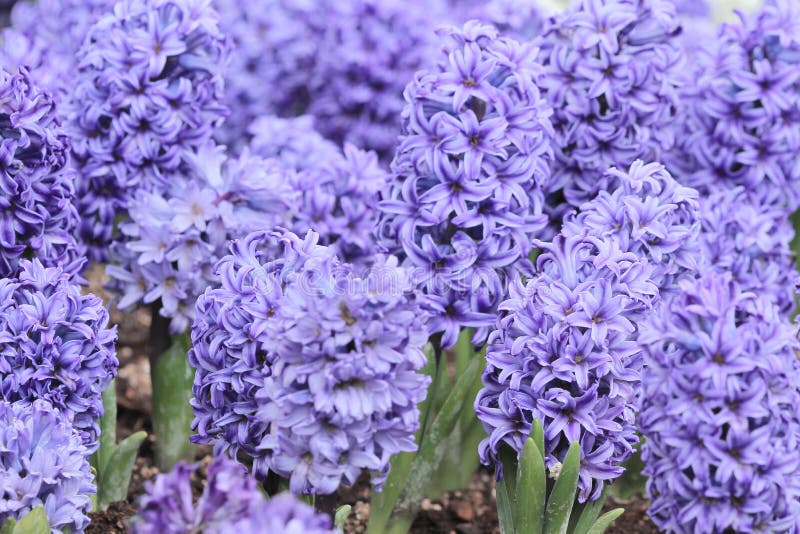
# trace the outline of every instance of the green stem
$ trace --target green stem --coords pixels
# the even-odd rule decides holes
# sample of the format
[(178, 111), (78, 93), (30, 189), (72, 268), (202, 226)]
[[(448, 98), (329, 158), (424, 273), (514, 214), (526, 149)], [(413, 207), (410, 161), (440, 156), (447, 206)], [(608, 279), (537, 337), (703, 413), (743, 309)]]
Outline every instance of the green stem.
[(103, 472), (116, 446), (117, 399), (116, 396), (116, 382), (112, 380), (102, 394), (102, 398), (104, 409), (104, 414), (100, 421), (100, 446), (97, 453), (97, 468), (99, 475)]
[(194, 445), (189, 441), (193, 413), (190, 403), (194, 372), (188, 361), (188, 353), (189, 343), (187, 335), (177, 336), (171, 341), (168, 332), (168, 320), (158, 314), (158, 310), (154, 307), (150, 341), (150, 356), (153, 397), (153, 430), (156, 438), (155, 447), (156, 464), (162, 472), (170, 470), (181, 460), (192, 461), (194, 457)]

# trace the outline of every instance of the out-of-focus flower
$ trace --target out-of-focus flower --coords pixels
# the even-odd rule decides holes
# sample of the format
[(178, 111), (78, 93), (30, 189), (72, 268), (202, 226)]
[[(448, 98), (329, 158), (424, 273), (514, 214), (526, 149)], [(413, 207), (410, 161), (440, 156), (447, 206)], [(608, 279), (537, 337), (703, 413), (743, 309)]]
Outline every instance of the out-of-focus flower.
[(336, 144), (324, 138), (314, 127), (314, 117), (306, 115), (290, 118), (283, 118), (273, 115), (266, 115), (257, 118), (250, 125), (248, 129), (251, 139), (248, 147), (251, 152), (265, 158), (275, 158), (288, 168), (293, 170), (300, 171), (320, 166), (321, 163), (336, 159), (340, 151)]
[[(551, 202), (557, 204), (561, 190), (568, 203), (576, 206), (609, 187), (603, 175), (610, 166), (626, 168), (633, 160), (659, 161), (663, 152), (672, 148), (675, 141), (675, 122), (679, 108), (678, 85), (682, 61), (681, 47), (677, 39), (681, 29), (670, 0), (580, 0), (571, 8), (550, 20), (541, 37), (534, 42), (540, 47), (539, 58), (545, 68), (540, 83), (543, 92), (554, 110), (552, 121), (555, 129), (555, 162), (548, 192), (555, 195)], [(559, 205), (554, 205), (554, 212), (560, 213)]]
[(136, 191), (164, 191), (185, 177), (189, 160), (197, 149), (206, 143), (225, 114), (221, 101), (223, 93), (223, 79), (220, 71), (225, 62), (224, 39), (217, 27), (217, 14), (207, 0), (120, 0), (111, 12), (92, 26), (78, 56), (78, 67), (70, 98), (70, 127), (75, 165), (79, 173), (78, 188), (79, 210), (83, 218), (81, 236), (89, 245), (89, 258), (96, 261), (106, 261), (116, 218), (124, 214)]
[(252, 477), (248, 476), (242, 465), (223, 456), (215, 458), (208, 467), (207, 482), (197, 502), (193, 501), (191, 477), (199, 466), (190, 466), (181, 462), (170, 473), (158, 475), (154, 482), (146, 483), (146, 493), (140, 498), (138, 515), (134, 517), (130, 524), (133, 534), (159, 534), (163, 533), (186, 534), (201, 532), (208, 534), (284, 534), (334, 534), (329, 517), (314, 512), (313, 508), (289, 495), (282, 495), (266, 500)]
[(37, 399), (45, 399), (54, 405), (76, 428), (85, 446), (92, 452), (98, 448), (99, 418), (103, 415), (102, 392), (114, 377), (118, 366), (115, 350), (116, 327), (108, 328), (108, 313), (100, 299), (92, 294), (83, 295), (80, 287), (59, 267), (46, 268), (38, 261), (21, 260), (19, 277), (0, 279), (0, 400), (32, 402)]
[(25, 68), (10, 73), (0, 68), (0, 277), (12, 277), (19, 273), (20, 258), (38, 259), (46, 266), (60, 265), (68, 273), (78, 273), (84, 264), (81, 249), (75, 239), (80, 220), (75, 206), (74, 173), (66, 169), (70, 143), (60, 124), (52, 97), (35, 85)]
[(685, 182), (705, 192), (720, 186), (741, 186), (756, 194), (761, 204), (774, 204), (790, 211), (800, 206), (800, 165), (796, 156), (800, 147), (800, 70), (800, 5), (791, 0), (766, 0), (764, 6), (752, 16), (741, 15), (738, 22), (724, 25), (715, 39), (696, 52), (696, 68), (692, 75), (693, 82), (685, 87), (683, 98), (688, 104), (683, 119), (681, 142), (669, 163)]
[(548, 219), (542, 212), (543, 194), (550, 177), (550, 108), (540, 95), (535, 81), (540, 73), (535, 48), (498, 35), (494, 28), (471, 21), (461, 29), (449, 28), (441, 31), (446, 42), (438, 67), (419, 71), (406, 89), (403, 131), (392, 166), (394, 179), (381, 207), (383, 214), (379, 231), (380, 241), (392, 252), (403, 256), (406, 264), (415, 267), (418, 282), (428, 295), (433, 314), (432, 332), (443, 332), (442, 344), (445, 348), (455, 343), (460, 327), (476, 327), (473, 343), (481, 345), (494, 318), (497, 304), (504, 298), (508, 278), (530, 266), (526, 259), (532, 248), (531, 241), (545, 229)]
[(383, 157), (390, 157), (399, 130), (403, 88), (430, 55), (434, 27), (440, 22), (444, 12), (443, 0), (422, 3), (399, 0), (323, 0), (316, 2), (305, 0), (280, 0), (261, 5), (235, 0), (218, 0), (223, 29), (233, 38), (235, 46), (228, 83), (227, 102), (233, 113), (222, 132), (223, 141), (233, 145), (240, 143), (253, 118), (266, 114), (289, 116), (307, 113), (315, 115), (319, 132), (338, 143), (348, 142), (376, 151)]
[[(426, 360), (422, 350), (428, 336), (411, 277), (392, 257), (376, 256), (371, 264), (358, 268), (339, 261), (331, 248), (318, 245), (316, 234), (309, 232), (304, 240), (286, 231), (277, 234), (255, 233), (231, 244), (231, 253), (218, 264), (221, 285), (210, 289), (198, 299), (192, 334), (193, 348), (188, 357), (197, 371), (194, 384), (195, 442), (213, 444), (217, 453), (243, 453), (253, 458), (253, 472), (261, 479), (269, 470), (288, 478), (293, 493), (333, 493), (341, 482), (353, 485), (363, 470), (368, 470), (378, 490), (388, 474), (390, 457), (398, 452), (415, 450), (414, 433), (419, 426), (417, 405), (425, 396), (429, 378), (419, 373)], [(279, 244), (282, 253), (274, 255), (263, 252), (275, 250)]]
[(189, 162), (191, 180), (178, 182), (166, 192), (139, 191), (129, 204), (130, 221), (119, 224), (121, 236), (112, 247), (112, 264), (106, 269), (111, 279), (110, 288), (121, 297), (118, 308), (125, 309), (138, 305), (160, 302), (159, 314), (171, 319), (170, 330), (176, 335), (187, 330), (194, 316), (194, 304), (198, 296), (217, 280), (214, 267), (218, 260), (227, 253), (229, 241), (257, 230), (268, 230), (289, 220), (291, 210), (298, 202), (299, 196), (290, 185), (289, 172), (275, 160), (266, 160), (245, 152), (237, 159), (228, 159), (221, 147), (210, 144), (198, 150)]
[(462, 23), (474, 19), (478, 20), (482, 23), (495, 26), (500, 34), (521, 41), (528, 41), (540, 35), (545, 26), (547, 18), (560, 11), (563, 7), (557, 0), (449, 0), (451, 19), (453, 15)]
[(797, 410), (800, 400), (796, 377), (800, 369), (796, 353), (799, 348), (797, 327), (789, 324), (769, 299), (742, 290), (728, 273), (707, 272), (697, 280), (684, 280), (671, 305), (662, 307), (643, 328), (640, 340), (646, 348), (641, 411), (637, 421), (646, 439), (643, 448), (651, 504), (648, 513), (660, 529), (671, 532), (793, 532), (800, 526), (800, 461), (796, 453), (800, 436), (800, 421)]
[(91, 508), (89, 495), (96, 492), (93, 475), (88, 461), (89, 453), (67, 419), (47, 402), (43, 400), (10, 403), (0, 399), (0, 526), (9, 518), (20, 520), (38, 506), (43, 506), (52, 533), (60, 534), (67, 529), (76, 534), (84, 532), (89, 523), (87, 515)]

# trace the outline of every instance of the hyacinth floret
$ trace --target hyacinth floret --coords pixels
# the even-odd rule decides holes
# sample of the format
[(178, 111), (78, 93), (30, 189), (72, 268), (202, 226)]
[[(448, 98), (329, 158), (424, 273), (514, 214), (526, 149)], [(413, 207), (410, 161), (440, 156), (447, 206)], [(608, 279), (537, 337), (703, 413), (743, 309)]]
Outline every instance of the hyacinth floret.
[(760, 204), (776, 204), (792, 212), (800, 203), (800, 167), (796, 155), (800, 147), (800, 98), (800, 70), (800, 6), (792, 0), (767, 0), (759, 11), (749, 16), (740, 13), (738, 22), (723, 25), (716, 38), (696, 53), (696, 68), (692, 75), (693, 83), (685, 88), (683, 97), (688, 104), (683, 122), (682, 142), (671, 163), (684, 177), (685, 182), (705, 192), (719, 185), (740, 186), (758, 195)]
[(10, 403), (0, 399), (0, 491), (0, 525), (11, 519), (20, 520), (38, 506), (43, 506), (51, 531), (56, 534), (61, 534), (68, 530), (75, 534), (82, 533), (89, 524), (88, 514), (91, 509), (90, 495), (96, 492), (94, 477), (88, 459), (90, 454), (70, 424), (57, 409), (44, 400), (35, 400), (30, 403), (22, 401)]
[(217, 14), (208, 0), (121, 0), (92, 27), (78, 55), (78, 64), (69, 112), (74, 161), (81, 178), (78, 182), (79, 209), (84, 218), (80, 236), (89, 244), (89, 258), (98, 261), (106, 261), (116, 218), (124, 214), (136, 190), (163, 191), (186, 176), (187, 164), (194, 151), (208, 142), (216, 125), (224, 119), (222, 66), (226, 55), (225, 41), (217, 26)]
[(19, 271), (20, 258), (38, 259), (46, 266), (60, 265), (69, 273), (78, 273), (84, 264), (82, 251), (75, 238), (80, 221), (75, 205), (76, 199), (73, 184), (75, 176), (67, 167), (69, 140), (60, 123), (52, 96), (37, 87), (26, 69), (22, 68), (11, 72), (0, 69), (0, 126), (3, 132), (0, 141), (0, 277), (14, 277)]
[(139, 191), (130, 203), (130, 220), (119, 224), (121, 235), (112, 247), (112, 264), (106, 268), (111, 280), (109, 287), (119, 296), (118, 307), (124, 309), (159, 303), (159, 314), (170, 319), (170, 332), (180, 334), (187, 330), (194, 316), (194, 304), (198, 296), (218, 279), (213, 266), (227, 253), (229, 240), (244, 236), (255, 230), (270, 229), (288, 220), (291, 206), (298, 203), (298, 194), (291, 188), (288, 173), (276, 160), (266, 160), (244, 151), (238, 158), (227, 158), (223, 147), (210, 143), (197, 151), (190, 161), (191, 181), (177, 183), (165, 193)]
[(555, 161), (550, 191), (558, 199), (562, 194), (571, 205), (577, 206), (607, 188), (604, 173), (611, 166), (626, 167), (634, 160), (659, 161), (662, 153), (672, 148), (675, 141), (674, 125), (679, 108), (678, 89), (682, 59), (679, 41), (680, 25), (671, 2), (667, 0), (581, 0), (568, 10), (550, 19), (541, 37), (534, 42), (540, 47), (539, 59), (545, 67), (540, 85), (554, 111), (552, 120), (555, 131)]
[(582, 228), (591, 228), (593, 234), (603, 239), (615, 239), (623, 251), (631, 252), (640, 257), (647, 258), (653, 270), (652, 279), (662, 295), (676, 289), (677, 280), (694, 275), (701, 263), (701, 248), (698, 242), (701, 226), (701, 214), (699, 196), (696, 190), (679, 184), (660, 163), (647, 163), (637, 160), (626, 170), (611, 168), (606, 172), (606, 180), (614, 188), (600, 191), (594, 199), (583, 204), (577, 216), (567, 218), (564, 223), (570, 233), (579, 233)]
[[(253, 458), (253, 472), (262, 479), (269, 470), (289, 479), (292, 493), (333, 493), (341, 482), (353, 485), (363, 470), (369, 471), (378, 490), (388, 474), (390, 457), (400, 451), (415, 451), (414, 434), (419, 425), (417, 404), (425, 397), (429, 378), (418, 372), (427, 363), (422, 349), (427, 340), (426, 319), (418, 304), (412, 275), (391, 256), (376, 256), (370, 264), (356, 267), (341, 262), (330, 247), (319, 245), (317, 235), (310, 231), (303, 240), (285, 229), (276, 233), (256, 232), (231, 244), (231, 253), (217, 264), (221, 284), (206, 291), (198, 300), (192, 332), (193, 347), (188, 358), (196, 370), (193, 392), (195, 442), (213, 444), (217, 453), (243, 453)], [(276, 244), (282, 252), (274, 255)]]
[(130, 526), (133, 534), (159, 534), (165, 532), (203, 532), (207, 534), (274, 533), (299, 534), (333, 534), (329, 516), (315, 513), (313, 508), (290, 495), (284, 494), (265, 500), (254, 479), (248, 475), (242, 465), (224, 456), (220, 456), (213, 459), (208, 468), (207, 482), (198, 500), (194, 503), (192, 491), (192, 476), (199, 470), (199, 465), (190, 465), (180, 462), (170, 473), (158, 475), (154, 481), (146, 483), (146, 493), (140, 498), (138, 515), (132, 519)]
[(21, 260), (19, 277), (0, 279), (0, 400), (31, 402), (39, 398), (49, 401), (73, 424), (86, 447), (93, 453), (98, 447), (99, 426), (98, 421), (103, 414), (102, 392), (116, 375), (118, 364), (115, 349), (116, 327), (108, 328), (108, 313), (100, 298), (90, 294), (82, 294), (81, 287), (59, 267), (46, 268), (38, 261)]
[(534, 418), (543, 422), (547, 468), (553, 468), (563, 461), (571, 441), (579, 441), (581, 448), (581, 463), (578, 498), (582, 502), (599, 499), (606, 482), (613, 480), (623, 472), (621, 464), (632, 455), (637, 438), (634, 422), (635, 406), (642, 368), (642, 351), (636, 341), (638, 322), (653, 306), (659, 290), (651, 280), (652, 271), (646, 260), (629, 251), (621, 250), (616, 240), (596, 237), (588, 229), (572, 234), (567, 228), (550, 242), (537, 242), (543, 253), (537, 258), (536, 273), (526, 281), (518, 281), (509, 287), (509, 299), (500, 304), (500, 317), (488, 340), (483, 386), (475, 402), (475, 410), (489, 436), (479, 446), (482, 463), (498, 465), (498, 476), (503, 476), (497, 459), (501, 447), (506, 446), (519, 453), (530, 433)]
[(550, 177), (550, 108), (542, 98), (535, 82), (540, 72), (534, 47), (500, 36), (494, 28), (471, 20), (461, 28), (445, 28), (441, 32), (446, 44), (437, 67), (419, 71), (405, 90), (406, 106), (403, 113), (403, 130), (392, 166), (394, 178), (381, 206), (383, 212), (378, 239), (393, 253), (401, 255), (415, 270), (433, 311), (433, 331), (443, 332), (442, 346), (453, 346), (461, 327), (476, 327), (473, 343), (482, 344), (500, 301), (504, 298), (508, 278), (527, 268), (532, 239), (544, 231), (548, 219), (543, 213), (543, 191)]
[(645, 438), (643, 447), (644, 473), (649, 476), (648, 489), (652, 503), (647, 513), (660, 529), (671, 532), (795, 532), (800, 526), (800, 460), (796, 453), (800, 438), (800, 419), (797, 411), (800, 395), (796, 379), (798, 371), (798, 328), (787, 321), (770, 299), (742, 290), (729, 273), (707, 272), (699, 279), (680, 281), (680, 291), (668, 307), (662, 307), (642, 329), (646, 370), (643, 377), (642, 408), (637, 421)]

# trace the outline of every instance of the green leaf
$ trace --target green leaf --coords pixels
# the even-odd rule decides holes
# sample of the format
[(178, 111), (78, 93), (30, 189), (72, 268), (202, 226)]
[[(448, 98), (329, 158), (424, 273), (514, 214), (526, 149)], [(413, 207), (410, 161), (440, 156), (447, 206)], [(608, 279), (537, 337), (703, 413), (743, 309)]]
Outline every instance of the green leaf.
[(17, 523), (15, 519), (9, 517), (0, 527), (0, 534), (12, 534), (15, 527)]
[(452, 432), (465, 405), (473, 400), (468, 398), (473, 385), (484, 368), (485, 363), (483, 357), (475, 357), (469, 364), (455, 384), (421, 440), (418, 452), (413, 462), (404, 487), (399, 496), (391, 520), (391, 532), (407, 531), (417, 512), (420, 503), (428, 491), (442, 459), (447, 452), (447, 438)]
[(111, 456), (116, 445), (117, 402), (115, 381), (111, 381), (102, 394), (102, 398), (104, 410), (104, 414), (100, 421), (100, 446), (97, 453), (98, 457), (97, 468), (101, 474), (104, 470), (106, 465)]
[(345, 523), (351, 512), (352, 508), (350, 505), (344, 505), (336, 509), (334, 516), (334, 526), (340, 533), (344, 533), (344, 527)]
[(517, 534), (514, 520), (512, 492), (509, 491), (508, 485), (508, 481), (505, 477), (497, 481), (496, 486), (496, 497), (498, 517), (501, 534)]
[(565, 534), (568, 528), (570, 516), (576, 492), (580, 465), (580, 445), (576, 440), (570, 446), (561, 468), (561, 472), (556, 481), (546, 507), (545, 518), (545, 534)]
[(153, 430), (156, 440), (156, 463), (162, 472), (170, 471), (179, 460), (192, 461), (194, 456), (194, 446), (189, 440), (191, 433), (190, 425), (193, 419), (193, 412), (190, 402), (195, 371), (188, 362), (189, 337), (185, 334), (173, 338), (173, 345), (158, 358), (151, 370), (153, 394)]
[(544, 459), (534, 439), (530, 438), (525, 443), (519, 459), (516, 494), (516, 524), (518, 532), (522, 534), (541, 534), (544, 522), (544, 516), (547, 493), (547, 482)]
[(587, 534), (597, 519), (602, 509), (608, 490), (607, 485), (602, 494), (597, 500), (585, 503), (575, 503), (572, 514), (568, 531), (571, 534)]
[(13, 529), (13, 534), (50, 534), (50, 529), (43, 505), (41, 506), (37, 506), (29, 513), (27, 515), (17, 522)]
[(543, 427), (541, 421), (538, 419), (534, 419), (532, 426), (530, 436), (534, 441), (543, 459), (546, 458), (545, 444)]
[(99, 509), (104, 510), (113, 502), (125, 499), (127, 495), (132, 469), (140, 446), (146, 437), (146, 432), (140, 431), (123, 440), (114, 450), (106, 466), (100, 477), (98, 500)]
[(599, 518), (594, 524), (589, 531), (588, 534), (603, 534), (607, 529), (625, 510), (621, 508), (617, 508), (606, 513)]

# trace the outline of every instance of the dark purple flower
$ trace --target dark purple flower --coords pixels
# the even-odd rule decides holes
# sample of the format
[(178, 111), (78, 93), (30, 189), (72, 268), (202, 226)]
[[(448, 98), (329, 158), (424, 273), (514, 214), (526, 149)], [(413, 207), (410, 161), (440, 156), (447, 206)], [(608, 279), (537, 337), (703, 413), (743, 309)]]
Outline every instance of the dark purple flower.
[(209, 289), (198, 299), (192, 333), (193, 346), (189, 358), (196, 371), (194, 395), (196, 442), (214, 444), (216, 452), (243, 453), (253, 458), (254, 475), (263, 479), (269, 470), (289, 479), (293, 493), (333, 493), (342, 481), (353, 485), (363, 470), (368, 470), (378, 490), (388, 474), (390, 458), (399, 451), (415, 451), (414, 434), (419, 426), (417, 405), (425, 396), (429, 379), (418, 372), (427, 362), (422, 349), (427, 340), (426, 318), (417, 301), (410, 273), (398, 266), (396, 258), (378, 256), (356, 268), (337, 259), (332, 248), (316, 244), (318, 237), (310, 231), (304, 240), (287, 231), (276, 233), (254, 233), (231, 244), (231, 253), (217, 265), (221, 285)]
[(108, 313), (100, 299), (92, 294), (83, 295), (80, 287), (59, 267), (46, 268), (38, 261), (21, 260), (19, 277), (0, 279), (0, 400), (32, 402), (42, 398), (53, 404), (76, 428), (85, 446), (92, 452), (98, 448), (99, 418), (103, 415), (102, 392), (115, 376), (118, 365), (115, 351), (116, 327), (108, 328)]
[(800, 436), (800, 419), (797, 414), (800, 397), (796, 377), (800, 369), (795, 351), (799, 350), (797, 325), (790, 325), (769, 297), (743, 291), (728, 273), (707, 272), (697, 280), (684, 280), (670, 305), (662, 307), (643, 328), (640, 340), (645, 348), (645, 368), (639, 426), (646, 439), (642, 450), (652, 505), (647, 513), (661, 529), (672, 532), (794, 532), (800, 527), (800, 461), (796, 453)]
[(293, 534), (334, 534), (329, 517), (314, 512), (313, 508), (286, 494), (277, 496), (266, 500), (259, 489), (255, 480), (247, 475), (245, 468), (240, 464), (224, 456), (214, 458), (208, 467), (207, 481), (202, 494), (197, 501), (193, 501), (191, 476), (198, 470), (198, 465), (190, 466), (181, 462), (168, 474), (158, 475), (154, 482), (146, 483), (146, 494), (140, 498), (138, 515), (130, 523), (132, 534), (159, 534), (163, 533), (186, 534), (201, 532), (208, 534), (278, 533)]
[(91, 27), (79, 53), (74, 85), (70, 92), (70, 131), (72, 136), (74, 163), (80, 177), (78, 181), (79, 210), (84, 218), (80, 236), (89, 244), (89, 258), (96, 261), (107, 261), (115, 219), (126, 212), (128, 204), (138, 190), (160, 192), (186, 177), (188, 162), (194, 152), (209, 141), (214, 127), (222, 121), (226, 111), (222, 105), (223, 81), (220, 71), (225, 62), (224, 38), (217, 27), (217, 14), (208, 0), (120, 0), (111, 11)]
[(77, 201), (73, 187), (76, 175), (66, 168), (70, 142), (61, 126), (53, 99), (49, 93), (40, 90), (33, 82), (25, 68), (10, 73), (0, 68), (0, 277), (12, 277), (18, 275), (21, 258), (38, 259), (46, 266), (60, 266), (68, 273), (78, 273), (84, 265), (83, 253), (75, 238), (80, 221), (75, 205)]
[(10, 403), (0, 399), (0, 526), (9, 518), (20, 520), (38, 506), (43, 506), (51, 531), (56, 534), (60, 534), (68, 529), (75, 534), (82, 533), (89, 523), (87, 515), (91, 508), (90, 495), (95, 493), (94, 477), (88, 459), (90, 454), (68, 420), (45, 400), (21, 401)]
[(441, 31), (446, 42), (437, 67), (419, 71), (406, 89), (403, 131), (392, 166), (394, 178), (381, 206), (383, 214), (378, 231), (381, 243), (415, 269), (421, 288), (430, 296), (435, 331), (443, 332), (442, 346), (454, 345), (460, 327), (475, 326), (474, 342), (482, 345), (511, 276), (529, 267), (527, 260), (533, 238), (542, 234), (548, 220), (542, 212), (543, 192), (550, 178), (550, 110), (535, 85), (541, 67), (535, 62), (536, 48), (497, 35), (495, 28), (470, 21), (461, 29), (449, 28)]
[[(539, 85), (553, 109), (555, 163), (548, 193), (561, 193), (574, 207), (593, 197), (597, 192), (608, 188), (604, 172), (611, 166), (627, 168), (634, 159), (657, 162), (663, 152), (672, 148), (675, 140), (674, 126), (679, 105), (677, 89), (682, 60), (681, 50), (676, 38), (681, 31), (672, 3), (662, 0), (581, 0), (572, 7), (549, 21), (542, 35), (534, 42), (540, 47), (539, 58), (545, 69)], [(553, 206), (557, 214), (562, 210), (557, 206)]]

